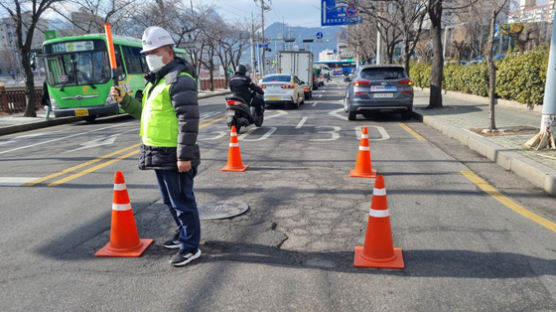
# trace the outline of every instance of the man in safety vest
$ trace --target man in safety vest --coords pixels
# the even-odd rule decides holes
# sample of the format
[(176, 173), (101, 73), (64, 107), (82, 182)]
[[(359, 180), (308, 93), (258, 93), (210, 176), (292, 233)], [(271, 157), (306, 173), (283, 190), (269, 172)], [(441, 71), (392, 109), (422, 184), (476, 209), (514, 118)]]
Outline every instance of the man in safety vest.
[(193, 182), (200, 160), (199, 148), (196, 142), (199, 128), (199, 111), (193, 66), (184, 60), (174, 56), (173, 48), (174, 42), (169, 33), (161, 27), (153, 26), (146, 29), (142, 37), (142, 53), (146, 53), (146, 61), (150, 71), (145, 78), (147, 83), (143, 91), (142, 104), (128, 95), (118, 86), (112, 87), (110, 94), (124, 110), (134, 117), (141, 120), (140, 133), (142, 143), (140, 149), (139, 166), (141, 170), (154, 169), (163, 202), (167, 205), (178, 227), (174, 237), (164, 243), (164, 248), (180, 250), (170, 262), (175, 266), (183, 266), (202, 255), (199, 248), (200, 236), (200, 221), (193, 189)]

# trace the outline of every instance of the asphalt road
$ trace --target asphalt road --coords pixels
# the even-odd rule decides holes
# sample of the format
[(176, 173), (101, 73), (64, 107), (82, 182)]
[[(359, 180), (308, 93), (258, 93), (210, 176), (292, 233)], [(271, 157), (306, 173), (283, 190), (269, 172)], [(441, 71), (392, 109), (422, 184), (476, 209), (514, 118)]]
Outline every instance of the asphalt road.
[[(202, 124), (199, 140), (203, 160), (194, 187), (199, 205), (217, 199), (244, 202), (250, 207), (245, 214), (230, 219), (202, 221), (202, 259), (184, 268), (173, 268), (168, 262), (174, 254), (160, 245), (173, 234), (173, 221), (160, 199), (153, 172), (137, 170), (138, 121), (130, 119), (105, 119), (89, 124), (82, 122), (0, 137), (0, 246), (0, 311), (10, 311), (556, 311), (556, 233), (542, 223), (540, 217), (556, 222), (556, 200), (421, 123), (411, 121), (400, 124), (399, 115), (385, 114), (349, 123), (342, 109), (343, 85), (331, 84), (314, 93), (314, 98), (299, 109), (267, 109), (263, 128), (246, 128), (239, 137), (243, 162), (250, 167), (243, 174), (219, 171), (226, 163), (229, 136), (223, 120), (223, 96), (201, 100)], [(358, 128), (369, 126), (373, 167), (385, 176), (394, 245), (402, 248), (406, 267), (403, 271), (353, 268), (353, 247), (363, 244), (374, 180), (347, 177), (357, 158)], [(109, 241), (113, 180), (115, 170), (124, 172), (140, 236), (156, 240), (141, 258), (94, 258), (94, 253)], [(480, 189), (462, 173), (473, 172), (537, 218), (526, 218)]]

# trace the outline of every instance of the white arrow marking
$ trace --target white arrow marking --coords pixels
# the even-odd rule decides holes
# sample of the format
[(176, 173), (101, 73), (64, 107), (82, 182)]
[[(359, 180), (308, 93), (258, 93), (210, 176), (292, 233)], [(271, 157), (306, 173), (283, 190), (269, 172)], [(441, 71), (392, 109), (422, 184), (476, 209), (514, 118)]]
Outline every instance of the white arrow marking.
[(276, 110), (277, 114), (269, 116), (264, 118), (266, 120), (277, 117), (289, 114), (285, 111), (281, 110)]
[(63, 153), (68, 153), (91, 148), (100, 146), (105, 145), (110, 145), (114, 143), (116, 139), (120, 134), (120, 133), (109, 136), (100, 138), (94, 140), (81, 143), (81, 147), (71, 150), (69, 150)]
[(344, 115), (340, 115), (337, 113), (342, 112), (345, 110), (342, 108), (339, 109), (335, 110), (328, 113), (329, 115), (339, 118), (343, 120), (347, 120), (347, 117)]

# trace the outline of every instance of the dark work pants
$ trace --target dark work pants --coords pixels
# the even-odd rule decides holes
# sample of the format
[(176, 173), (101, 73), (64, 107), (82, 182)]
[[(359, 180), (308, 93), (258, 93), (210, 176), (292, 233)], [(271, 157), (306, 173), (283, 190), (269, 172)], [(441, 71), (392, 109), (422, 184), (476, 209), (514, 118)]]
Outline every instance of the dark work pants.
[(197, 172), (197, 167), (193, 167), (189, 172), (179, 174), (177, 170), (155, 170), (160, 191), (163, 202), (168, 206), (171, 214), (178, 226), (180, 246), (180, 250), (185, 251), (195, 252), (199, 246), (200, 238), (200, 221), (194, 194), (193, 189), (194, 178)]

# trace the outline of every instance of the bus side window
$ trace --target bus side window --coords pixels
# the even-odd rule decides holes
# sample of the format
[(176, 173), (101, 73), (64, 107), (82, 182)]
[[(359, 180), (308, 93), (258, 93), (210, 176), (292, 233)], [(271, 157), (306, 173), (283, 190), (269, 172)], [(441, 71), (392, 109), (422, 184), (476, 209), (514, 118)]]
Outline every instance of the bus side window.
[(141, 74), (143, 73), (142, 62), (142, 57), (140, 51), (142, 49), (128, 46), (124, 46), (123, 48), (126, 65), (127, 70), (128, 74)]
[(126, 74), (124, 69), (123, 67), (122, 56), (120, 50), (121, 45), (114, 45), (115, 56), (116, 60), (117, 67), (117, 71), (120, 76), (119, 78), (121, 79), (125, 78)]

